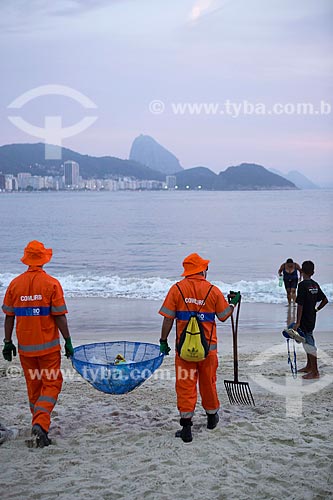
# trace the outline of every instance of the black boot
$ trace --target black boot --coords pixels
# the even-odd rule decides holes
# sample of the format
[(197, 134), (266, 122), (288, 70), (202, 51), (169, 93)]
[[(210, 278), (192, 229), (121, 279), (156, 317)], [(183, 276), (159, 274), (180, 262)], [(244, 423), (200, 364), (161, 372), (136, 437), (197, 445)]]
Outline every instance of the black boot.
[(175, 437), (179, 437), (185, 442), (191, 442), (193, 439), (192, 435), (191, 428), (193, 424), (191, 418), (181, 418), (180, 420), (180, 424), (182, 427), (182, 429), (177, 431), (175, 435)]
[(49, 439), (48, 434), (44, 431), (40, 425), (36, 424), (32, 426), (32, 436), (36, 436), (36, 443), (37, 447), (42, 448), (51, 444), (51, 440)]
[(219, 416), (217, 412), (213, 414), (208, 414), (207, 412), (207, 428), (211, 430), (215, 428), (217, 425), (219, 421)]

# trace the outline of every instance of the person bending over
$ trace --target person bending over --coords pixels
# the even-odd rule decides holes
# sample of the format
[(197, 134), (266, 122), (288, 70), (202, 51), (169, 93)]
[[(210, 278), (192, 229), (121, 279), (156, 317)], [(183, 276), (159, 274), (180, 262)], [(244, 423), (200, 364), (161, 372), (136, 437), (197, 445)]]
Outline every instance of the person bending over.
[(283, 275), (283, 280), (287, 295), (288, 303), (290, 305), (296, 301), (296, 291), (298, 283), (301, 278), (302, 274), (301, 268), (298, 263), (294, 262), (292, 258), (288, 258), (286, 262), (281, 265), (278, 271), (278, 275), (281, 276)]

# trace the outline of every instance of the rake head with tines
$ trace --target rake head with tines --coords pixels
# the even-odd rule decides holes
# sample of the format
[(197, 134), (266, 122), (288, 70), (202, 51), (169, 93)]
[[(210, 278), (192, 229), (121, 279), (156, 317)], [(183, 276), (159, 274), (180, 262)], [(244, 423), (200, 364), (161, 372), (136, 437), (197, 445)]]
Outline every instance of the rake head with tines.
[[(247, 405), (251, 405), (255, 406), (254, 400), (251, 391), (249, 384), (246, 382), (240, 382), (238, 379), (238, 352), (237, 341), (238, 323), (240, 306), (241, 298), (237, 304), (236, 325), (232, 314), (231, 319), (233, 338), (233, 351), (234, 373), (234, 380), (225, 380), (224, 383), (229, 400), (231, 404)], [(235, 292), (230, 292), (228, 296), (229, 302)]]
[(254, 400), (251, 391), (249, 384), (246, 382), (233, 381), (225, 380), (224, 383), (229, 400), (230, 404), (247, 405), (251, 405), (255, 406)]

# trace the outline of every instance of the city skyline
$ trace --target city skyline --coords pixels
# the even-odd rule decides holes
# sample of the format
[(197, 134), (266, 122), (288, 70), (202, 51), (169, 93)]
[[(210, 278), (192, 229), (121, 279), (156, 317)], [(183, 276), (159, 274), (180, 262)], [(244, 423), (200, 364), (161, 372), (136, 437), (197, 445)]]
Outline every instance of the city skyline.
[[(17, 175), (0, 173), (0, 193), (5, 192), (34, 191), (78, 191), (82, 190), (89, 191), (122, 191), (155, 190), (178, 189), (175, 176), (166, 176), (165, 182), (156, 180), (141, 180), (125, 176), (111, 176), (107, 178), (92, 178), (88, 179), (77, 176), (77, 172), (74, 173), (75, 178), (69, 179), (73, 174), (66, 171), (64, 163), (64, 174), (55, 176), (53, 175), (33, 175), (27, 172), (19, 172)], [(69, 161), (65, 163), (78, 165), (77, 162)]]
[(285, 173), (296, 169), (318, 184), (333, 184), (332, 109), (331, 77), (332, 29), (333, 6), (329, 0), (275, 1), (252, 0), (251, 4), (242, 0), (185, 0), (181, 2), (117, 1), (100, 0), (92, 3), (82, 0), (70, 2), (63, 0), (51, 5), (46, 2), (15, 0), (0, 6), (1, 22), (1, 53), (3, 62), (1, 144), (41, 142), (10, 123), (8, 116), (15, 114), (7, 108), (13, 101), (26, 92), (44, 85), (62, 85), (81, 93), (96, 105), (96, 109), (86, 109), (64, 96), (44, 95), (22, 107), (20, 113), (27, 122), (42, 127), (46, 116), (61, 116), (63, 126), (69, 127), (87, 116), (97, 115), (97, 119), (88, 129), (63, 140), (63, 146), (86, 154), (98, 156), (108, 155), (127, 159), (134, 138), (141, 134), (150, 135), (177, 157), (184, 168), (204, 165), (216, 173), (243, 162), (256, 163)]

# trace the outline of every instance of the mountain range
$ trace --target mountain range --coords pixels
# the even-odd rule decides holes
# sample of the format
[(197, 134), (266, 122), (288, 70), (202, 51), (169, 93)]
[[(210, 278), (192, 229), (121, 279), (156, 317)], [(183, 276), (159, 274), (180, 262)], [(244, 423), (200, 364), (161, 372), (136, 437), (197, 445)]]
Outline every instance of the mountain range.
[(254, 164), (242, 163), (241, 165), (228, 167), (226, 170), (216, 174), (206, 167), (197, 167), (184, 170), (176, 174), (176, 180), (177, 184), (180, 189), (186, 189), (187, 186), (192, 187), (213, 190), (254, 190), (277, 189), (298, 189), (293, 183), (276, 174), (272, 173), (262, 166)]
[[(0, 147), (0, 173), (16, 175), (20, 172), (29, 172), (33, 175), (51, 175), (55, 176), (63, 174), (62, 165), (64, 161), (70, 160), (78, 162), (80, 166), (80, 175), (84, 178), (92, 178), (123, 177), (127, 176), (140, 179), (165, 181), (166, 175), (174, 175), (179, 189), (235, 190), (291, 189), (297, 189), (294, 183), (260, 165), (246, 163), (236, 166), (232, 166), (217, 174), (206, 167), (202, 166), (184, 169), (175, 156), (149, 136), (140, 136), (134, 140), (131, 150), (129, 160), (108, 156), (99, 157), (84, 155), (66, 148), (62, 148), (62, 160), (45, 160), (45, 145), (41, 143), (33, 144), (13, 144)], [(145, 160), (149, 165), (143, 164)]]
[(45, 144), (41, 143), (34, 144), (13, 144), (0, 147), (0, 172), (7, 174), (11, 174), (16, 175), (20, 172), (29, 172), (33, 175), (62, 175), (62, 165), (65, 161), (70, 160), (79, 163), (80, 169), (80, 175), (84, 178), (106, 178), (112, 176), (121, 176), (119, 177), (132, 176), (141, 180), (145, 179), (165, 181), (165, 175), (161, 172), (155, 171), (148, 167), (132, 160), (125, 160), (115, 157), (108, 156), (98, 157), (88, 155), (84, 155), (66, 148), (62, 148), (62, 158), (59, 160), (45, 160)]
[[(176, 174), (178, 185), (182, 185), (187, 184), (195, 178), (197, 185), (204, 184), (206, 189), (243, 189), (255, 182), (253, 189), (257, 188), (259, 189), (266, 185), (265, 183), (276, 185), (277, 179), (272, 178), (268, 179), (265, 173), (255, 168), (251, 170), (251, 164), (243, 163), (241, 170), (237, 170), (237, 175), (242, 175), (243, 179), (236, 183), (231, 178), (233, 171), (228, 171), (228, 175), (224, 176), (221, 172), (218, 179), (213, 177), (217, 175), (205, 166), (194, 167), (201, 170), (193, 172), (188, 168), (183, 174), (179, 173), (184, 170), (179, 161), (174, 155), (150, 136), (142, 134), (134, 139), (131, 149), (129, 159), (135, 160), (152, 168), (170, 174)], [(291, 182), (299, 189), (316, 189), (319, 188), (302, 174), (296, 171), (291, 171), (286, 175), (277, 170), (269, 169), (269, 171)], [(250, 172), (256, 179), (249, 179), (248, 176)], [(259, 181), (261, 175), (265, 176)], [(254, 164), (254, 168), (259, 166)], [(187, 182), (184, 178), (189, 178)], [(280, 186), (279, 182), (276, 187)]]

